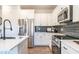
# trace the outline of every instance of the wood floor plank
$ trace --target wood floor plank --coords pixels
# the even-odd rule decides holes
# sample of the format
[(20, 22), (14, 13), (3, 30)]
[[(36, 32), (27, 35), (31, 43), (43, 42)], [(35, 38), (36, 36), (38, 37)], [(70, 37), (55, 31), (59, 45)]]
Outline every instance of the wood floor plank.
[(51, 54), (51, 52), (49, 48), (50, 47), (36, 47), (32, 48), (28, 48), (28, 53), (31, 54)]

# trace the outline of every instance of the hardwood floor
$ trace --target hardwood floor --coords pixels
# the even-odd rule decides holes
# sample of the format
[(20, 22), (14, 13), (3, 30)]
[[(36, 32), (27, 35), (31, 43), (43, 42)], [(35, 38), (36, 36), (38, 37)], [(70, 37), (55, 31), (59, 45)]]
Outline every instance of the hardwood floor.
[(28, 54), (51, 54), (51, 52), (49, 48), (50, 47), (35, 47), (33, 48), (28, 48)]

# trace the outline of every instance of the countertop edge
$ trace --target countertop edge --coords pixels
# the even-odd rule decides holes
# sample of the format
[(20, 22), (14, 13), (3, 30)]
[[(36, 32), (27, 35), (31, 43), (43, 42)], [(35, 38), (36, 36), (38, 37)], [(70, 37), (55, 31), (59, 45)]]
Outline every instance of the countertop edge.
[(4, 51), (3, 52), (7, 51), (7, 52), (11, 50), (18, 45), (29, 37), (30, 36), (23, 36), (23, 38), (19, 39), (20, 38), (13, 39), (17, 41), (14, 43), (17, 43), (12, 46), (9, 47), (11, 48), (3, 49), (4, 50), (1, 49), (0, 51)]

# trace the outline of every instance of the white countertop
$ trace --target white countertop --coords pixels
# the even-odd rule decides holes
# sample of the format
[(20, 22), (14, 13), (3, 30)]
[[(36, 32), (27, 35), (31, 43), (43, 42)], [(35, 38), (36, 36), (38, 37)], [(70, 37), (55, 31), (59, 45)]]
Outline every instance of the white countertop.
[(65, 36), (65, 34), (59, 33), (52, 33), (52, 35), (63, 36)]
[(19, 44), (23, 41), (27, 39), (29, 37), (27, 36), (22, 36), (24, 37), (20, 39), (18, 36), (16, 39), (5, 39), (7, 40), (0, 39), (0, 51), (9, 51), (13, 48)]
[(69, 46), (79, 52), (79, 44), (78, 44), (72, 41), (79, 41), (79, 40), (73, 40), (75, 39), (71, 40), (62, 40), (64, 44), (68, 45)]
[(41, 33), (45, 34), (45, 33), (53, 35), (61, 36), (65, 36), (65, 34), (61, 33), (56, 33), (44, 32), (36, 32), (34, 33), (38, 33), (43, 34)]

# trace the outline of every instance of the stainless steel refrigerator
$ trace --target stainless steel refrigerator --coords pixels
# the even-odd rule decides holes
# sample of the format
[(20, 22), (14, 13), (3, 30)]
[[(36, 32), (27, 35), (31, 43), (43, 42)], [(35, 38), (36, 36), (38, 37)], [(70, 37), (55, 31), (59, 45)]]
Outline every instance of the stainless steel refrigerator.
[(29, 48), (34, 47), (34, 19), (28, 19), (27, 21), (28, 25), (27, 23), (28, 28), (28, 32), (27, 30), (29, 37), (28, 42), (28, 46)]

